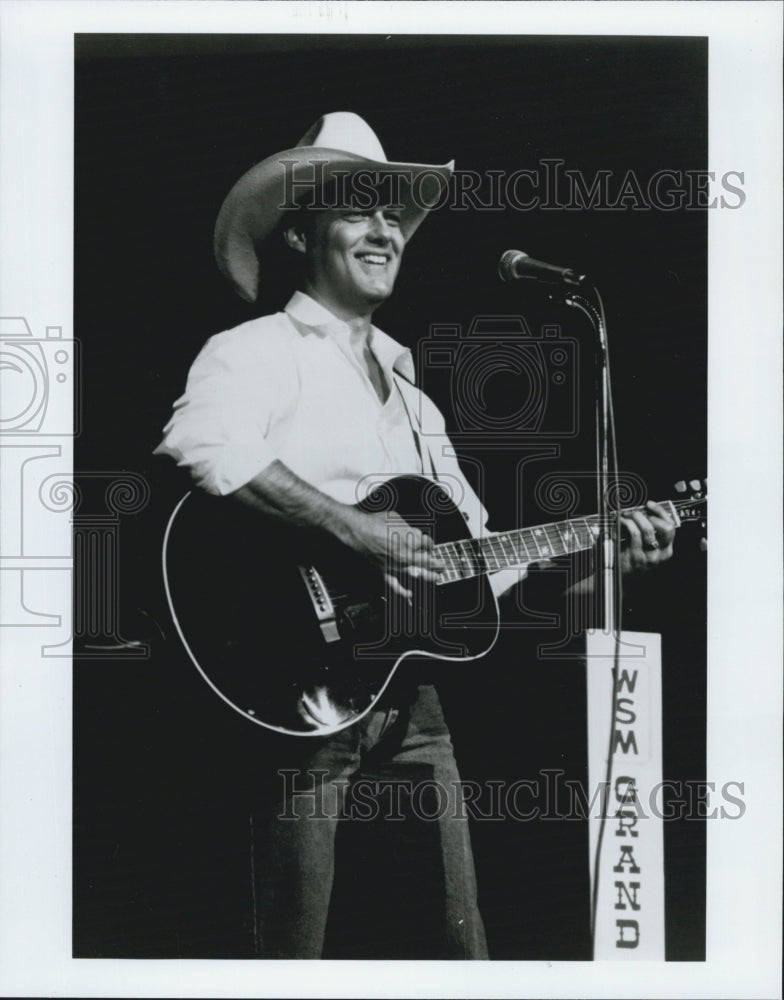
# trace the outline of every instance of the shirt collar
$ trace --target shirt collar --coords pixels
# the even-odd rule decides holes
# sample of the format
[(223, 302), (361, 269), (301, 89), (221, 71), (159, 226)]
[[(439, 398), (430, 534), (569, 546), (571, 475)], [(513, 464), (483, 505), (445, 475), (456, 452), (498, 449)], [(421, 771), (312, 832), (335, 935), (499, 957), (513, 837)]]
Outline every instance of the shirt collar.
[[(297, 323), (308, 328), (337, 336), (348, 335), (348, 325), (333, 314), (325, 307), (304, 292), (295, 291), (285, 308), (287, 315)], [(413, 384), (415, 380), (415, 371), (411, 351), (375, 326), (371, 326), (370, 346), (384, 370), (394, 370)]]

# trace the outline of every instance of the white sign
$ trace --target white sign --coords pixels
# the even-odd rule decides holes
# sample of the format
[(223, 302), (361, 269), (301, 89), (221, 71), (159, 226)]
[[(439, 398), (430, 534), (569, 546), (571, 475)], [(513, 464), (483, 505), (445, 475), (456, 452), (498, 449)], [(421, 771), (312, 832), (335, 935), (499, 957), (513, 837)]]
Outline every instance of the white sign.
[(615, 636), (601, 632), (588, 632), (586, 647), (587, 661), (589, 770), (589, 797), (597, 802), (589, 820), (592, 896), (594, 911), (594, 960), (661, 960), (665, 959), (664, 930), (665, 923), (664, 894), (663, 832), (659, 795), (662, 779), (661, 644), (659, 634), (623, 632), (616, 652)]

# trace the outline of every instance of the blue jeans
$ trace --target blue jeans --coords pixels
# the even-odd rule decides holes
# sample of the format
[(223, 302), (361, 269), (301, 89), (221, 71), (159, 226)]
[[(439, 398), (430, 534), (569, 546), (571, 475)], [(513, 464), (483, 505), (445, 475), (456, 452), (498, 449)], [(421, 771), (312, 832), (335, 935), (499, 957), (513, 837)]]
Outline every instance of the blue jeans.
[(338, 819), (345, 805), (349, 784), (378, 763), (398, 781), (422, 782), (423, 774), (431, 786), (438, 784), (438, 806), (426, 815), (438, 824), (443, 872), (443, 947), (433, 958), (471, 959), (488, 958), (484, 929), (477, 905), (477, 892), (467, 819), (461, 807), (459, 778), (450, 737), (434, 687), (422, 684), (405, 697), (394, 679), (382, 702), (383, 706), (347, 729), (325, 739), (296, 739), (299, 756), (296, 765), (283, 769), (281, 781), (286, 794), (273, 808), (254, 818), (253, 848), (257, 954), (266, 958), (321, 958), (334, 876), (334, 848)]

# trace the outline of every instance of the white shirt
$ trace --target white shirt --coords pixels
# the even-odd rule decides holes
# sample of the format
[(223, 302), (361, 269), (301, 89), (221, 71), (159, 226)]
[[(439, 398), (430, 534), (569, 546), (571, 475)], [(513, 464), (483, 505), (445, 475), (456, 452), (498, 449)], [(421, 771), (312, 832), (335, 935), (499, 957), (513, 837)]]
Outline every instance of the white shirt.
[[(373, 325), (368, 342), (391, 390), (384, 404), (351, 349), (349, 326), (303, 292), (296, 292), (283, 312), (261, 317), (209, 338), (191, 367), (184, 394), (178, 399), (155, 454), (167, 454), (189, 469), (197, 486), (220, 496), (236, 491), (277, 458), (301, 478), (341, 503), (357, 504), (381, 482), (400, 474), (423, 474), (435, 477), (462, 512), (471, 533), (479, 537), (487, 522), (487, 512), (464, 477), (446, 433), (443, 417), (430, 399), (415, 386), (412, 353)], [(492, 583), (498, 594), (520, 578), (518, 571), (502, 571)]]

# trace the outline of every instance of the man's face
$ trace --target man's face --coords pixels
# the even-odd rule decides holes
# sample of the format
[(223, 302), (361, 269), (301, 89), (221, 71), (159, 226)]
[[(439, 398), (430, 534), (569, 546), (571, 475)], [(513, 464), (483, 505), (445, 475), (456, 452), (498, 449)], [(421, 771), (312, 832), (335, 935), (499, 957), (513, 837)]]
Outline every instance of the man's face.
[(317, 213), (306, 237), (306, 273), (310, 293), (345, 320), (355, 315), (366, 315), (387, 299), (392, 292), (400, 264), (405, 242), (400, 227), (400, 211), (389, 207), (380, 207), (370, 210), (330, 208)]

